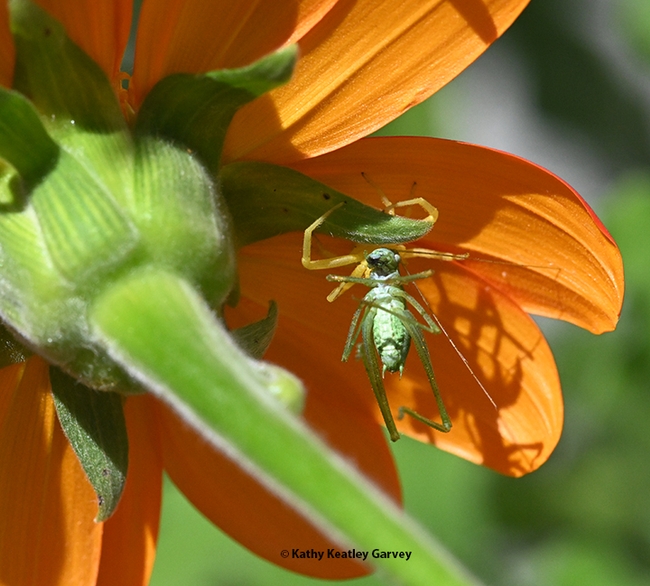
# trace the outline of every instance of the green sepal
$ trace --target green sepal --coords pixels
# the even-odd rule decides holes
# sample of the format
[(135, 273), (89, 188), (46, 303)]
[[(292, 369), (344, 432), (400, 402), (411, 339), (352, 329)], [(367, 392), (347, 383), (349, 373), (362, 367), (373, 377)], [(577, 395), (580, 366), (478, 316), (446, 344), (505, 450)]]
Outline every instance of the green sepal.
[(109, 272), (131, 252), (137, 243), (138, 235), (132, 223), (103, 184), (97, 181), (96, 176), (71, 155), (63, 150), (55, 171), (34, 192), (32, 198), (33, 208), (37, 216), (45, 244), (61, 276), (74, 284), (91, 283), (90, 278), (96, 279), (97, 275)]
[(10, 24), (16, 47), (16, 57), (13, 87), (29, 98), (43, 115), (47, 125), (53, 128), (74, 126), (91, 132), (107, 132), (126, 128), (119, 104), (107, 78), (99, 66), (75, 44), (68, 38), (62, 25), (45, 11), (29, 0), (9, 0)]
[[(240, 348), (253, 358), (260, 360), (271, 343), (278, 323), (278, 308), (275, 301), (270, 301), (267, 316), (261, 320), (230, 331), (231, 336)], [(286, 384), (286, 372), (270, 363), (264, 362), (257, 363), (258, 370), (266, 380), (265, 385), (269, 392), (288, 408), (292, 413), (301, 414), (304, 408), (305, 396), (301, 385)]]
[(209, 170), (215, 173), (218, 169), (223, 144), (227, 129), (233, 116), (240, 107), (276, 87), (285, 83), (290, 79), (297, 57), (297, 46), (289, 46), (248, 66), (237, 69), (216, 71), (200, 75), (178, 74), (171, 75), (158, 82), (148, 94), (140, 109), (136, 124), (136, 133), (165, 138), (198, 153)]
[(0, 88), (0, 157), (4, 159), (15, 168), (23, 182), (21, 192), (17, 194), (15, 189), (11, 190), (13, 197), (11, 203), (7, 201), (7, 192), (3, 190), (2, 198), (3, 208), (15, 210), (21, 206), (24, 200), (23, 196), (53, 168), (58, 158), (59, 148), (48, 134), (36, 111), (29, 101), (17, 92)]
[[(44, 357), (76, 376), (89, 387), (122, 392), (140, 392), (126, 375), (88, 337), (87, 306), (102, 289), (136, 267), (152, 265), (179, 272), (200, 290), (213, 307), (220, 308), (236, 283), (235, 257), (226, 205), (219, 196), (218, 186), (196, 157), (168, 143), (144, 136), (134, 143), (120, 140), (121, 132), (109, 134), (68, 133), (54, 168), (33, 189), (20, 212), (0, 214), (0, 316)], [(75, 141), (79, 150), (67, 148)], [(116, 147), (107, 152), (102, 147), (110, 145)]]
[(231, 334), (239, 346), (251, 356), (254, 358), (261, 359), (272, 341), (277, 326), (278, 314), (277, 304), (274, 300), (269, 303), (269, 309), (266, 317), (259, 321), (231, 331)]
[(233, 221), (236, 243), (239, 247), (291, 231), (303, 231), (315, 220), (340, 203), (344, 204), (330, 215), (319, 228), (319, 232), (361, 243), (379, 244), (408, 242), (424, 236), (433, 227), (430, 222), (391, 215), (366, 205), (315, 180), (292, 169), (267, 163), (253, 162), (236, 162), (223, 167), (220, 173), (222, 193), (227, 202)]
[(97, 496), (98, 508), (97, 522), (105, 521), (112, 515), (119, 502), (125, 484), (128, 465), (128, 438), (124, 416), (121, 396), (115, 393), (96, 391), (89, 389), (55, 367), (50, 367), (50, 377), (53, 395), (59, 421)]

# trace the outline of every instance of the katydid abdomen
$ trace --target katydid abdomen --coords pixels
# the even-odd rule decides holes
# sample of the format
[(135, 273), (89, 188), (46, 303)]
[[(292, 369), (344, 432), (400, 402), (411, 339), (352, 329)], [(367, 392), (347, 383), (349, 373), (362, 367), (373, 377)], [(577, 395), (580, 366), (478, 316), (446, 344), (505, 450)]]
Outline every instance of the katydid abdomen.
[[(378, 285), (366, 295), (366, 301), (370, 301), (375, 309), (373, 319), (373, 335), (374, 343), (383, 365), (382, 374), (387, 370), (392, 373), (399, 371), (402, 374), (410, 346), (411, 338), (398, 314), (407, 310), (405, 300), (394, 291), (402, 289), (391, 285)], [(382, 308), (388, 310), (383, 312)]]

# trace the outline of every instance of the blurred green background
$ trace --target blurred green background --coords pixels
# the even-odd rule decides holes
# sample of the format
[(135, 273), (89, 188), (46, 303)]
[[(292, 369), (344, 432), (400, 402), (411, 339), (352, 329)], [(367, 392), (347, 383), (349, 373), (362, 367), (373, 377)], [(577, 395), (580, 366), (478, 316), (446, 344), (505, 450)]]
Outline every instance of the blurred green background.
[[(617, 331), (597, 337), (565, 324), (542, 321), (557, 359), (565, 395), (566, 415), (563, 438), (552, 458), (538, 471), (522, 479), (507, 478), (405, 438), (393, 447), (404, 485), (405, 508), (485, 583), (502, 586), (650, 586), (650, 208), (650, 2), (646, 0), (534, 0), (509, 31), (470, 68), (438, 94), (387, 127), (382, 133), (438, 136), (496, 147), (527, 158), (562, 176), (588, 200), (618, 242), (624, 258), (626, 273), (625, 303)], [(294, 575), (255, 557), (202, 518), (168, 481), (157, 559), (151, 586), (307, 585), (327, 583)], [(375, 577), (347, 582), (354, 586), (383, 584)]]

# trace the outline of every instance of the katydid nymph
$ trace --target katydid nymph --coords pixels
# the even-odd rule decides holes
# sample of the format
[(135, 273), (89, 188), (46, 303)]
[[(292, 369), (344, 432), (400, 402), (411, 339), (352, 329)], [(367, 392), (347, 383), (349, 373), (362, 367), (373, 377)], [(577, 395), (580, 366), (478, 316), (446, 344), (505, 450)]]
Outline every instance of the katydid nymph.
[[(360, 336), (360, 354), (391, 439), (396, 442), (400, 437), (387, 398), (383, 382), (384, 371), (402, 374), (412, 341), (422, 363), (435, 398), (442, 423), (430, 420), (407, 406), (399, 406), (398, 420), (406, 414), (440, 432), (449, 432), (452, 426), (438, 388), (423, 332), (440, 333), (440, 329), (416, 299), (404, 290), (405, 284), (430, 277), (434, 272), (430, 270), (410, 275), (400, 275), (399, 268), (403, 258), (422, 257), (450, 260), (462, 260), (467, 258), (466, 254), (458, 255), (424, 249), (407, 249), (402, 246), (376, 248), (367, 253), (359, 249), (347, 255), (314, 261), (311, 257), (312, 234), (325, 220), (333, 212), (344, 204), (339, 204), (320, 217), (305, 230), (302, 263), (307, 269), (328, 269), (358, 263), (351, 276), (328, 275), (327, 279), (341, 284), (327, 298), (332, 301), (354, 284), (364, 285), (370, 289), (361, 302), (353, 316), (343, 353), (342, 360), (347, 361)], [(426, 220), (434, 223), (438, 215), (437, 210), (421, 197), (391, 206), (391, 211), (397, 206), (419, 205), (429, 213)], [(409, 306), (419, 314), (425, 323), (418, 321)]]

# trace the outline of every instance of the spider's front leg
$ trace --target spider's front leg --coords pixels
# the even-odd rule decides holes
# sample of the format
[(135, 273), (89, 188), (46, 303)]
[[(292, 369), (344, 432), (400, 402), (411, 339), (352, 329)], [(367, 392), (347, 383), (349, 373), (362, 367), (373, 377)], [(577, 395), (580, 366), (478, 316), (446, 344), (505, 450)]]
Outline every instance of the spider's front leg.
[(301, 259), (303, 267), (309, 270), (319, 270), (330, 269), (348, 265), (360, 262), (359, 258), (363, 259), (363, 254), (356, 253), (335, 257), (315, 260), (311, 258), (312, 240), (312, 235), (314, 231), (320, 227), (327, 218), (335, 211), (345, 204), (341, 202), (316, 219), (304, 232), (303, 243), (303, 250)]
[[(320, 270), (336, 268), (356, 263), (358, 265), (352, 273), (352, 277), (360, 277), (367, 273), (367, 265), (365, 261), (365, 252), (360, 248), (356, 248), (352, 253), (341, 256), (315, 260), (311, 258), (312, 240), (313, 232), (320, 227), (330, 214), (345, 204), (342, 202), (332, 208), (313, 222), (305, 231), (303, 241), (302, 266), (310, 270)], [(342, 283), (327, 296), (327, 300), (331, 302), (352, 286), (353, 282), (346, 282), (338, 281)]]

